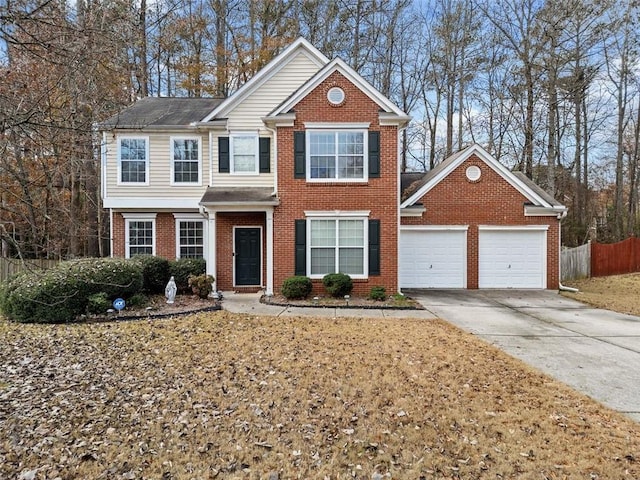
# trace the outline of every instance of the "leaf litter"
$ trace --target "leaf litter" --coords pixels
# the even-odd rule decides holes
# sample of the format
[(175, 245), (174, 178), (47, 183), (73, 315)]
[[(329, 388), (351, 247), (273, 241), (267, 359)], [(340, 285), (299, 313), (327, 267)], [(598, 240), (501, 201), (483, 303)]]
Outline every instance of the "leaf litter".
[(215, 311), (166, 320), (63, 325), (24, 325), (0, 322), (0, 477), (28, 480), (82, 478), (127, 479), (240, 478), (273, 480), (295, 478), (345, 479), (422, 478), (640, 478), (640, 425), (530, 368), (480, 340), (440, 321), (378, 319), (274, 318)]

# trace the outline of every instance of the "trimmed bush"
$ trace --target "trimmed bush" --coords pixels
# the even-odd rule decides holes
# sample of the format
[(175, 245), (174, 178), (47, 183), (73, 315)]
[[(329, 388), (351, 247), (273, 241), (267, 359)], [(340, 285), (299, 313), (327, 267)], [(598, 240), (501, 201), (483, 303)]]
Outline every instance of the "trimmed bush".
[(169, 262), (167, 259), (150, 255), (139, 255), (132, 258), (131, 261), (139, 263), (142, 269), (143, 277), (143, 291), (148, 294), (163, 294), (167, 283), (170, 277), (170, 267)]
[(386, 298), (386, 290), (384, 286), (375, 286), (371, 288), (369, 295), (369, 299), (377, 301), (384, 301)]
[(26, 272), (11, 279), (2, 291), (2, 297), (0, 304), (3, 314), (12, 320), (27, 323), (60, 323), (73, 321), (77, 316), (86, 312), (91, 295), (103, 292), (109, 300), (119, 297), (127, 298), (140, 290), (143, 284), (142, 269), (138, 263), (122, 259), (97, 258), (67, 261), (43, 272)]
[(211, 293), (214, 280), (213, 276), (204, 274), (199, 275), (189, 275), (188, 283), (193, 293), (199, 297), (199, 298), (206, 299), (209, 295)]
[[(174, 276), (174, 280), (176, 284), (177, 290), (180, 293), (190, 292), (189, 281), (189, 276), (198, 276), (206, 273), (206, 263), (204, 259), (200, 258), (195, 259), (193, 258), (182, 258), (170, 262), (170, 276)], [(164, 292), (164, 286), (162, 291)]]
[(341, 273), (332, 273), (324, 276), (322, 281), (325, 288), (330, 295), (337, 298), (350, 294), (353, 288), (353, 283), (351, 278), (349, 275)]
[(302, 299), (307, 297), (312, 292), (312, 283), (311, 279), (305, 276), (292, 276), (285, 279), (281, 288), (281, 293), (288, 299)]
[(147, 304), (149, 299), (148, 298), (145, 294), (141, 293), (136, 293), (134, 294), (128, 298), (127, 302), (127, 306), (131, 307), (132, 308), (137, 307), (141, 307)]
[(112, 307), (112, 303), (105, 292), (101, 292), (90, 295), (87, 300), (87, 312), (91, 314), (103, 314), (107, 312)]

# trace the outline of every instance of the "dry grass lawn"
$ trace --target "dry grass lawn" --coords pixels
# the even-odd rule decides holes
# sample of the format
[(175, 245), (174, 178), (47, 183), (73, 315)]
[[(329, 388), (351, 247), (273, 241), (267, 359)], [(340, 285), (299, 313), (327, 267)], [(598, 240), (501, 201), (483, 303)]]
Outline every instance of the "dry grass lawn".
[(579, 288), (581, 292), (575, 293), (563, 292), (563, 295), (597, 307), (634, 315), (640, 316), (640, 273), (634, 273), (632, 274), (619, 275), (604, 277), (599, 277), (566, 282), (567, 285)]
[(438, 478), (609, 479), (640, 478), (640, 426), (522, 364), (493, 347), (441, 321), (374, 319), (272, 318), (216, 312), (166, 320), (74, 325), (23, 325), (0, 322), (0, 478), (46, 479), (271, 479), (431, 479)]

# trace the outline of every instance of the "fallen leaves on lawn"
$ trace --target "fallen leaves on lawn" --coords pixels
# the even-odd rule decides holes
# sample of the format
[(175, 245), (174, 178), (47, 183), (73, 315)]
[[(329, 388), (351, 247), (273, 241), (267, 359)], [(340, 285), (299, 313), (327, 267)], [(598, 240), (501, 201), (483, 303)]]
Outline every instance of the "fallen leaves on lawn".
[(295, 478), (362, 479), (415, 478), (639, 478), (640, 426), (530, 369), (483, 342), (437, 320), (275, 318), (217, 312), (164, 320), (76, 325), (24, 325), (0, 323), (0, 477), (28, 480), (66, 478), (126, 479), (241, 478), (273, 480)]

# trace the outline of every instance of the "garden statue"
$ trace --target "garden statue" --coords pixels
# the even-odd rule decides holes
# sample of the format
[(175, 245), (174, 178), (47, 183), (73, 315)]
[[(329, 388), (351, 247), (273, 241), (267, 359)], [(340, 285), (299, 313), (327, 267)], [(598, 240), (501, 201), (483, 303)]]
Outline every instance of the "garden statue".
[(165, 295), (167, 299), (167, 303), (169, 304), (173, 304), (174, 303), (177, 290), (176, 284), (173, 276), (171, 276), (170, 279), (165, 288)]

